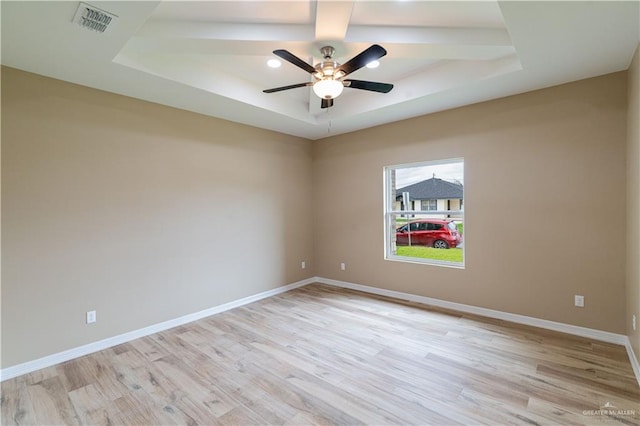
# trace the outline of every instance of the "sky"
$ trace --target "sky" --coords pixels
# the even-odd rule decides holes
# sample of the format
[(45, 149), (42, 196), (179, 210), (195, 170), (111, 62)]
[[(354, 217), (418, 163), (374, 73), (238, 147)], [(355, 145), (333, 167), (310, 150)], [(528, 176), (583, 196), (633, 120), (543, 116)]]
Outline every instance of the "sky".
[(401, 168), (396, 169), (396, 188), (402, 188), (421, 181), (432, 178), (435, 172), (435, 177), (441, 179), (453, 182), (458, 181), (464, 184), (464, 179), (463, 162), (454, 162), (442, 164), (415, 167)]

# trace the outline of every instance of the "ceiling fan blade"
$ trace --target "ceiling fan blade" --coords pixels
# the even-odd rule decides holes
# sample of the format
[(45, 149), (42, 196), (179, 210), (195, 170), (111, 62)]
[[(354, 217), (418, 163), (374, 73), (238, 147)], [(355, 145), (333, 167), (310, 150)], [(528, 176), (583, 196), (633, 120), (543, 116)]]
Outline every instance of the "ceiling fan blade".
[(338, 71), (343, 71), (345, 76), (365, 66), (369, 63), (382, 57), (386, 55), (387, 51), (379, 45), (375, 44), (366, 49), (338, 68)]
[(264, 93), (272, 93), (291, 89), (308, 86), (310, 86), (314, 83), (308, 82), (304, 83), (301, 83), (285, 86), (263, 90)]
[(384, 83), (368, 81), (358, 80), (346, 79), (342, 81), (345, 83), (344, 86), (356, 89), (360, 89), (365, 90), (382, 93), (386, 93), (390, 92), (393, 88), (393, 84)]
[(334, 102), (334, 100), (332, 99), (321, 99), (321, 108), (328, 108), (333, 106)]
[(283, 49), (273, 50), (274, 54), (279, 57), (306, 71), (312, 74), (316, 72), (316, 69), (311, 65), (294, 55), (288, 51)]

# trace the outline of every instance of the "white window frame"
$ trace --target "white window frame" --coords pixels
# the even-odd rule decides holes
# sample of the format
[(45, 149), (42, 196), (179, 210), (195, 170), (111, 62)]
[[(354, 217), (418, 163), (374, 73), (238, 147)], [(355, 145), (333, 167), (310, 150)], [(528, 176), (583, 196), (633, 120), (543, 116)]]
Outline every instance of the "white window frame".
[[(394, 254), (392, 244), (395, 244), (395, 234), (396, 226), (394, 217), (398, 215), (412, 215), (439, 214), (459, 216), (461, 215), (462, 221), (465, 225), (465, 235), (467, 228), (465, 218), (465, 210), (463, 206), (461, 210), (431, 210), (427, 211), (415, 210), (394, 210), (395, 197), (392, 193), (391, 171), (399, 169), (463, 162), (463, 175), (466, 168), (464, 158), (449, 158), (440, 160), (433, 160), (411, 163), (385, 166), (383, 170), (384, 206), (383, 216), (384, 238), (384, 259), (386, 260), (439, 266), (464, 269), (466, 260), (466, 239), (463, 235), (463, 258), (462, 262), (453, 262), (429, 259), (401, 256)], [(466, 197), (466, 184), (463, 187), (463, 201)]]

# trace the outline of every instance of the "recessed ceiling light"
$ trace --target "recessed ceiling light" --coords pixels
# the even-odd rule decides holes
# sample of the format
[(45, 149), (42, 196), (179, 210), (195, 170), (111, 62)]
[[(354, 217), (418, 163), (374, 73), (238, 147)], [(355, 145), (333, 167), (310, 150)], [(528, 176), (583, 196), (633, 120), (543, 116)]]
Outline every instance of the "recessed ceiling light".
[(370, 62), (365, 66), (368, 68), (376, 68), (380, 65), (379, 61), (375, 60), (371, 62)]
[(272, 68), (277, 68), (281, 66), (281, 61), (280, 61), (277, 59), (270, 59), (267, 61), (267, 65)]

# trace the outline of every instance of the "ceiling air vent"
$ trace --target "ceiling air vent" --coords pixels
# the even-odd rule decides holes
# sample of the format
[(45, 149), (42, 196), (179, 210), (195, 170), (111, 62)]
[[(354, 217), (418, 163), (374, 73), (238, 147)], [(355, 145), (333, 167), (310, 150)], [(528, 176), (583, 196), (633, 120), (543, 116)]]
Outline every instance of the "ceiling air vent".
[(105, 33), (111, 25), (113, 25), (118, 16), (110, 13), (85, 3), (81, 2), (76, 12), (72, 22), (76, 23), (85, 28), (96, 32)]

